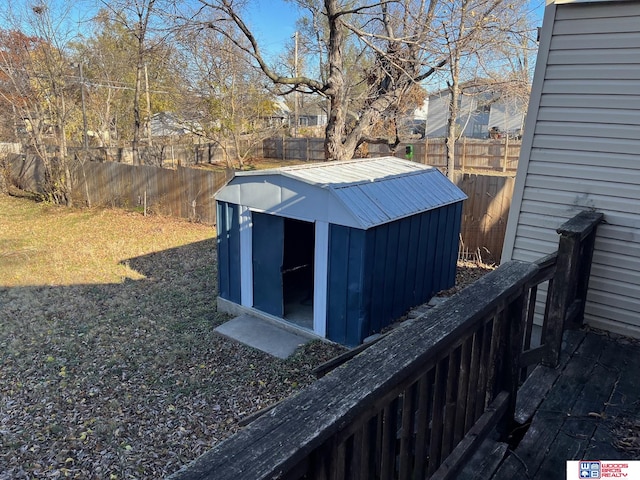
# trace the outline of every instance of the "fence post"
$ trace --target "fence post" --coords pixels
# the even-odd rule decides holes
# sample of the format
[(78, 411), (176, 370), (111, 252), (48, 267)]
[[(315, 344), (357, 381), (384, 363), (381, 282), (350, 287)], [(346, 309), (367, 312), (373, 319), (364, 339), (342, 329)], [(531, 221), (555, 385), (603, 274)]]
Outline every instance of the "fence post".
[(282, 138), (282, 160), (285, 161), (286, 159), (285, 148), (286, 140), (284, 136)]
[(463, 174), (465, 172), (466, 160), (466, 151), (467, 145), (466, 141), (467, 141), (466, 137), (463, 137), (462, 153), (461, 166), (461, 170)]
[(509, 135), (505, 134), (504, 152), (503, 161), (502, 171), (506, 173), (507, 167), (508, 154), (509, 142)]
[(425, 137), (424, 148), (424, 155), (423, 164), (428, 165), (429, 165), (429, 157), (428, 153), (429, 149), (429, 138), (427, 137)]
[(603, 219), (603, 214), (596, 212), (589, 212), (591, 214), (591, 226), (587, 232), (583, 232), (579, 271), (575, 295), (579, 303), (574, 317), (570, 318), (569, 324), (569, 328), (578, 328), (581, 326), (585, 308), (588, 286), (591, 270), (593, 254), (594, 250), (597, 226)]

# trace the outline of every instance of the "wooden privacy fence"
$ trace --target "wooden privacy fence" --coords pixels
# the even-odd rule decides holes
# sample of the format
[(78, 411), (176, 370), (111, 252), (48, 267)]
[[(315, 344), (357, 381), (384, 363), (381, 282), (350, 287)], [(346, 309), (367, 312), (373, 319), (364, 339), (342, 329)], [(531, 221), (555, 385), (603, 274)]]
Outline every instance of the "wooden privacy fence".
[[(210, 171), (180, 167), (174, 170), (150, 166), (135, 166), (111, 162), (77, 162), (72, 171), (72, 184), (74, 201), (92, 206), (102, 205), (146, 209), (155, 213), (185, 218), (209, 224), (215, 224), (216, 211), (214, 197), (215, 192), (224, 185), (231, 173), (220, 171)], [(40, 186), (44, 181), (44, 171), (41, 160), (34, 157), (15, 156), (11, 162), (12, 176), (22, 189), (39, 192)]]
[(8, 155), (13, 154), (19, 154), (21, 149), (21, 144), (17, 143), (12, 143), (0, 142), (0, 156)]
[(501, 176), (474, 174), (455, 172), (454, 177), (454, 183), (469, 197), (463, 204), (460, 239), (459, 258), (497, 264), (500, 260), (515, 181), (514, 176)]
[[(154, 212), (199, 220), (205, 223), (215, 224), (215, 208), (213, 194), (222, 187), (233, 172), (216, 172), (178, 167), (174, 170), (148, 166), (135, 166), (112, 162), (79, 162), (74, 170), (73, 183), (75, 200), (84, 204), (132, 207), (144, 207), (144, 197), (146, 192), (147, 207)], [(460, 258), (496, 262), (500, 259), (514, 184), (514, 177), (456, 173), (454, 182), (469, 196), (463, 204), (460, 250)], [(12, 176), (19, 186), (26, 190), (37, 192), (44, 179), (42, 164), (35, 157), (14, 155), (12, 161)]]
[(75, 196), (82, 195), (89, 205), (108, 205), (147, 208), (156, 213), (184, 218), (214, 225), (216, 216), (214, 193), (225, 183), (227, 176), (226, 172), (208, 171), (179, 167), (174, 170), (148, 166), (133, 166), (114, 163), (103, 163), (87, 162), (76, 169), (74, 188)]
[[(456, 143), (455, 168), (461, 172), (483, 170), (516, 173), (521, 144), (521, 140), (505, 138), (493, 140), (463, 138)], [(282, 137), (264, 139), (262, 147), (262, 153), (264, 157), (286, 160), (324, 161), (324, 139), (316, 138), (296, 138)], [(410, 144), (413, 148), (412, 160), (445, 169), (447, 165), (445, 140), (441, 138), (434, 139), (422, 139), (409, 143), (401, 143), (392, 154), (387, 145), (375, 144), (367, 144), (364, 151), (371, 157), (394, 155), (400, 158), (405, 158), (405, 147)]]
[(324, 144), (324, 139), (318, 138), (295, 138), (283, 137), (277, 138), (273, 137), (264, 140), (262, 151), (264, 157), (285, 160), (325, 161)]
[[(495, 140), (463, 138), (455, 143), (455, 169), (463, 172), (482, 170), (501, 172), (516, 172), (521, 145), (521, 140), (504, 138)], [(425, 164), (445, 169), (447, 165), (445, 139), (438, 138), (436, 139), (423, 139), (410, 143), (413, 148), (413, 160)], [(390, 155), (387, 145), (368, 145), (369, 156), (374, 157)], [(405, 148), (409, 143), (401, 143), (396, 150), (395, 156), (405, 158)]]
[[(558, 361), (558, 348), (565, 328), (581, 324), (596, 227), (602, 218), (601, 214), (586, 211), (558, 229), (561, 236), (559, 252), (539, 265), (516, 261), (506, 263), (413, 322), (404, 324), (295, 396), (291, 397), (251, 423), (245, 428), (169, 478), (173, 480), (301, 479), (415, 479), (419, 478), (446, 479), (455, 478), (459, 470), (486, 436), (496, 427), (503, 435), (514, 416), (516, 395), (525, 367), (541, 359), (552, 365)], [(543, 346), (532, 349), (529, 343), (537, 285), (552, 279), (543, 328)]]

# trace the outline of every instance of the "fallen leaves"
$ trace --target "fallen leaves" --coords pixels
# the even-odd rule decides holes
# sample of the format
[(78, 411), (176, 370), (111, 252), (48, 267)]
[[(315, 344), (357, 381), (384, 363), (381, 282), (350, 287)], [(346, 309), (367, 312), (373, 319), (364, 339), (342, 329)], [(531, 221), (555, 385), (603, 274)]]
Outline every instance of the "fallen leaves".
[[(0, 480), (61, 478), (126, 480), (163, 478), (237, 431), (241, 419), (286, 397), (313, 381), (312, 368), (343, 350), (339, 347), (320, 342), (307, 344), (285, 362), (216, 335), (213, 329), (227, 318), (215, 313), (215, 239), (211, 239), (130, 259), (129, 267), (144, 274), (145, 279), (103, 284), (98, 283), (58, 286), (22, 286), (0, 287)], [(165, 235), (177, 235), (189, 229), (190, 224), (166, 220)], [(74, 240), (86, 251), (103, 249), (92, 232), (91, 242), (83, 236)], [(108, 210), (101, 214), (107, 224), (113, 221)], [(141, 223), (151, 220), (137, 217)]]

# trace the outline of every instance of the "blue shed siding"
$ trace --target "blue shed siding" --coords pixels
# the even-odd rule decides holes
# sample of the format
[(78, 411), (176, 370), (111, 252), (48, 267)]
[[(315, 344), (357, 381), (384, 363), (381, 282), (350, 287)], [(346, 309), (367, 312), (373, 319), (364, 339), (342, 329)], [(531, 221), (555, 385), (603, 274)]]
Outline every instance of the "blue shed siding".
[(216, 205), (217, 213), (217, 239), (218, 261), (218, 277), (219, 295), (223, 298), (239, 304), (241, 300), (240, 250), (239, 215), (239, 205), (218, 201)]
[(439, 291), (454, 286), (462, 202), (378, 226), (365, 231), (349, 227), (331, 225), (329, 235), (328, 306), (328, 339), (349, 345), (357, 345), (366, 337), (377, 332), (402, 315), (410, 308), (426, 301)]
[(364, 337), (364, 297), (361, 293), (364, 283), (365, 251), (366, 253), (365, 231), (337, 225), (331, 225), (329, 235), (329, 255), (327, 305), (327, 337), (332, 340), (346, 345), (358, 345)]

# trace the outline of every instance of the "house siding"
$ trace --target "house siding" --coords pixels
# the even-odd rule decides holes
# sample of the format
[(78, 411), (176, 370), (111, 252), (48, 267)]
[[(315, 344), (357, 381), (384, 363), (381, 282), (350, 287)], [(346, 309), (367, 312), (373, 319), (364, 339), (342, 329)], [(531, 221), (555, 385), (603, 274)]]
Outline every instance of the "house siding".
[(640, 338), (640, 165), (640, 2), (630, 1), (625, 3), (609, 2), (553, 4), (547, 6), (518, 173), (502, 261), (513, 259), (532, 261), (555, 250), (557, 246), (556, 228), (581, 210), (594, 209), (605, 213), (605, 222), (598, 230), (584, 321), (593, 326)]

